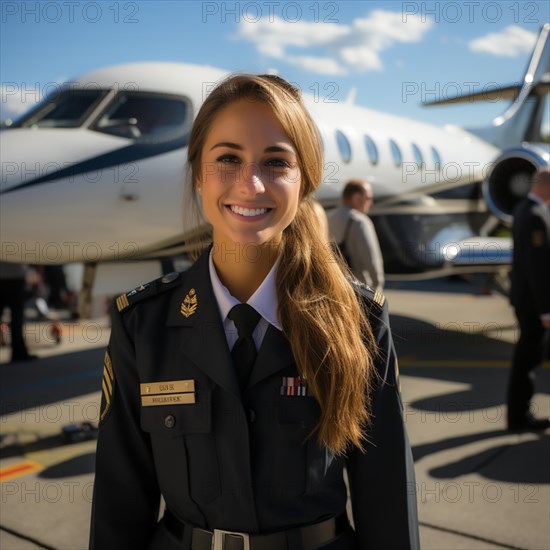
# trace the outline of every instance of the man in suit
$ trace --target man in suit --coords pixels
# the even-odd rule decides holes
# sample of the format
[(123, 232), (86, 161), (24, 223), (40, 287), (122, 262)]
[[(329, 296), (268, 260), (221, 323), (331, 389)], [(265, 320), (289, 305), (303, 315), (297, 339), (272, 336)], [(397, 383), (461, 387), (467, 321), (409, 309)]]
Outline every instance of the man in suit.
[(382, 291), (384, 283), (384, 268), (382, 254), (374, 226), (367, 214), (373, 204), (373, 195), (372, 186), (366, 181), (359, 179), (353, 179), (348, 182), (344, 188), (342, 196), (342, 205), (329, 213), (328, 217), (330, 234), (334, 240), (339, 246), (353, 273), (358, 280), (365, 283), (375, 290)]
[(536, 172), (533, 178), (530, 192), (517, 206), (514, 212), (513, 237), (514, 252), (511, 279), (511, 300), (519, 325), (520, 335), (514, 351), (507, 396), (508, 410), (508, 430), (542, 430), (550, 427), (550, 419), (536, 419), (529, 409), (530, 401), (534, 393), (534, 369), (543, 361), (545, 342), (548, 338), (550, 327), (550, 168), (545, 168)]

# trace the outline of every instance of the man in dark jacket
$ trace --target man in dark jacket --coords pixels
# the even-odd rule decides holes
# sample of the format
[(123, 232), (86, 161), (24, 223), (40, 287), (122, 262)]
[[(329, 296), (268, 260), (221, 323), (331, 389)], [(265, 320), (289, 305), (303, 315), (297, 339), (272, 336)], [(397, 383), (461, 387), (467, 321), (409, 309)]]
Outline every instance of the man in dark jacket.
[(548, 352), (548, 339), (550, 328), (550, 169), (545, 168), (536, 172), (532, 181), (531, 191), (517, 206), (514, 212), (513, 239), (514, 253), (512, 275), (511, 302), (514, 307), (520, 330), (520, 336), (515, 348), (508, 388), (508, 430), (542, 430), (550, 427), (550, 419), (536, 419), (529, 409), (530, 401), (534, 393), (534, 368), (543, 362), (545, 344)]
[(28, 352), (24, 335), (24, 314), (26, 266), (22, 264), (4, 262), (0, 262), (0, 321), (5, 307), (10, 308), (11, 318), (10, 324), (11, 338), (11, 346), (12, 350), (11, 359), (11, 363), (27, 361), (38, 358)]

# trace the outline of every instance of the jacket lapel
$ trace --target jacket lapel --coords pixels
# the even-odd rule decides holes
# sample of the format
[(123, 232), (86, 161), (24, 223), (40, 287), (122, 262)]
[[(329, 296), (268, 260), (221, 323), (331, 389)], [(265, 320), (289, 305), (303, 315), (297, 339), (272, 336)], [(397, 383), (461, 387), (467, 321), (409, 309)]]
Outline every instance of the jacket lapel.
[(240, 391), (232, 363), (223, 326), (215, 297), (211, 285), (208, 265), (209, 251), (206, 251), (197, 261), (184, 276), (181, 288), (173, 294), (167, 320), (167, 326), (181, 327), (181, 351), (189, 359), (220, 387), (240, 397)]
[(255, 385), (280, 370), (282, 370), (294, 364), (294, 360), (289, 342), (281, 331), (270, 325), (266, 333), (258, 353), (257, 359), (253, 368), (248, 387)]

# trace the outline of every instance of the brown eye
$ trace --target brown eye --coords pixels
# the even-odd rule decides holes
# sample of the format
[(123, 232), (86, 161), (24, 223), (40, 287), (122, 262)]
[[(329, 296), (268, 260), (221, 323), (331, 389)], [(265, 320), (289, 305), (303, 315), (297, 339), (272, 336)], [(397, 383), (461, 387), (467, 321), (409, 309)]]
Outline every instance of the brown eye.
[(223, 155), (217, 158), (216, 161), (221, 163), (224, 164), (239, 163), (240, 159), (234, 155), (228, 154), (227, 155)]
[(272, 158), (274, 159), (269, 159), (266, 163), (266, 165), (271, 167), (278, 168), (290, 168), (291, 166), (289, 162), (283, 159), (277, 158)]

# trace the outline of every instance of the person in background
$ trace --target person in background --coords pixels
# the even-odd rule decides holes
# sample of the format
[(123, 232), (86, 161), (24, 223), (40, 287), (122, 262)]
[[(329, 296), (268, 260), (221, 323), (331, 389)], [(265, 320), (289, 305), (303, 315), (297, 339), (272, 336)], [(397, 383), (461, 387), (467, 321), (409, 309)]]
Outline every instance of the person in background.
[(544, 168), (534, 173), (530, 192), (516, 207), (513, 214), (513, 259), (511, 277), (511, 302), (514, 308), (519, 326), (520, 334), (514, 350), (507, 394), (507, 417), (509, 430), (543, 430), (550, 427), (550, 418), (537, 419), (530, 410), (530, 403), (534, 393), (534, 369), (541, 364), (544, 358), (545, 339), (548, 354), (548, 339), (550, 332), (550, 168)]
[[(312, 550), (419, 549), (413, 458), (407, 436), (399, 387), (397, 363), (385, 297), (348, 278), (323, 241), (321, 225), (311, 199), (323, 176), (322, 144), (315, 124), (302, 102), (299, 89), (275, 75), (232, 75), (209, 94), (198, 113), (190, 133), (188, 155), (190, 170), (188, 193), (211, 225), (213, 241), (186, 272), (170, 274), (118, 297), (114, 311), (111, 338), (105, 357), (91, 526), (91, 550), (128, 548), (134, 550)], [(348, 495), (343, 470), (347, 469), (354, 518), (346, 514)], [(159, 522), (161, 494), (167, 507)]]
[(24, 336), (24, 313), (26, 278), (26, 266), (22, 264), (4, 262), (0, 262), (0, 320), (6, 307), (10, 309), (11, 317), (10, 325), (12, 354), (11, 355), (11, 362), (20, 362), (38, 358), (28, 352)]
[(328, 213), (329, 232), (341, 251), (355, 277), (375, 290), (382, 291), (385, 281), (383, 259), (377, 235), (373, 223), (367, 215), (373, 203), (373, 193), (372, 186), (366, 181), (359, 179), (352, 179), (345, 185), (342, 195), (342, 205)]

